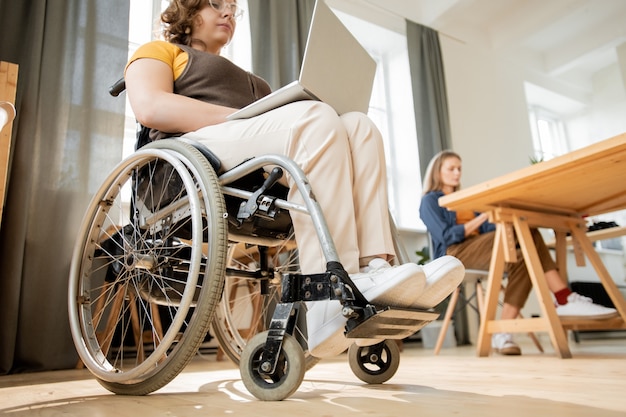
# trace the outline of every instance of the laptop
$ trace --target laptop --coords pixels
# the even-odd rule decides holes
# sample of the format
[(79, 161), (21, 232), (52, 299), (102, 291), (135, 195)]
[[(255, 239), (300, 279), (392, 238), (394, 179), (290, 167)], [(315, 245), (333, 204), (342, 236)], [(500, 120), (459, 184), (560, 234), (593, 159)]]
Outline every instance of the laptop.
[(323, 0), (318, 0), (315, 5), (299, 79), (275, 91), (228, 116), (227, 120), (232, 120), (253, 117), (289, 103), (302, 100), (313, 100), (322, 101), (330, 105), (340, 114), (351, 111), (367, 113), (377, 64)]

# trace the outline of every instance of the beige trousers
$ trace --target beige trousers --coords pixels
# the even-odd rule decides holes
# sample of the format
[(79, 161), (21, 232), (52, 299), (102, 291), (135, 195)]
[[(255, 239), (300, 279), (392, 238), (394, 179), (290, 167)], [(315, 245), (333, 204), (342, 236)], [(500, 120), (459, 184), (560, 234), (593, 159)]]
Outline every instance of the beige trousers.
[[(277, 154), (289, 157), (301, 167), (307, 177), (324, 215), (341, 262), (348, 273), (359, 272), (359, 259), (380, 255), (395, 256), (389, 221), (384, 149), (380, 132), (369, 118), (360, 113), (349, 113), (339, 116), (329, 105), (314, 101), (302, 101), (287, 105), (250, 119), (236, 120), (206, 127), (184, 135), (205, 144), (221, 159), (224, 169), (230, 169), (244, 160), (258, 155)], [(316, 232), (307, 214), (291, 213), (299, 251), (302, 273), (319, 273), (326, 271), (326, 263)], [(291, 187), (288, 200), (302, 204), (302, 199), (295, 187)], [(287, 185), (293, 185), (291, 178), (287, 178)]]

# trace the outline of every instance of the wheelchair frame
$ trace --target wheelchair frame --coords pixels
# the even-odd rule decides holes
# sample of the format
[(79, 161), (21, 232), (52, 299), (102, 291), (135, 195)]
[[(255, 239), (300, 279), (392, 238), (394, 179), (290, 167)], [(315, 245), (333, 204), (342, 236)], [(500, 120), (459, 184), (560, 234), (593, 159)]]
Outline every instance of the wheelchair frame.
[[(117, 165), (93, 199), (84, 218), (73, 256), (68, 294), (69, 319), (74, 342), (81, 359), (102, 385), (114, 393), (132, 395), (145, 395), (169, 383), (189, 362), (202, 343), (212, 321), (214, 327), (222, 325), (213, 318), (224, 287), (228, 242), (243, 242), (261, 246), (273, 246), (278, 239), (255, 236), (243, 236), (227, 231), (226, 219), (234, 216), (225, 209), (224, 196), (242, 200), (237, 215), (240, 224), (260, 216), (270, 221), (274, 210), (296, 211), (310, 215), (327, 263), (327, 270), (321, 274), (306, 275), (290, 272), (280, 278), (281, 294), (266, 330), (258, 333), (243, 346), (239, 362), (242, 379), (247, 389), (260, 400), (282, 400), (294, 393), (302, 382), (306, 370), (316, 362), (305, 356), (306, 342), (296, 337), (300, 313), (306, 310), (305, 303), (331, 299), (341, 302), (343, 315), (347, 318), (346, 337), (385, 340), (371, 346), (351, 346), (349, 352), (350, 366), (356, 376), (367, 383), (383, 383), (394, 375), (399, 364), (399, 348), (388, 340), (408, 337), (439, 316), (432, 310), (400, 309), (373, 305), (360, 293), (341, 264), (323, 214), (305, 174), (295, 162), (281, 155), (264, 155), (250, 159), (218, 176), (201, 145), (175, 139), (167, 139), (146, 145)], [(167, 185), (177, 180), (183, 189), (162, 204), (145, 204), (146, 197), (167, 195), (163, 184), (147, 182), (150, 193), (138, 194), (138, 174), (147, 170), (156, 177), (158, 164), (170, 167)], [(126, 208), (114, 202), (121, 196), (124, 185), (132, 187), (128, 228), (135, 229), (126, 234), (126, 225), (105, 232), (110, 207)], [(295, 204), (267, 193), (285, 170), (291, 176), (303, 199), (304, 205)], [(234, 182), (266, 167), (276, 167), (258, 189), (252, 191), (232, 186)], [(166, 332), (155, 330), (162, 313), (153, 311), (155, 306), (166, 307), (171, 321)], [(126, 338), (133, 327), (136, 357), (125, 356)], [(152, 352), (142, 349), (146, 326), (151, 329)], [(107, 313), (114, 322), (103, 337), (101, 319)], [(185, 227), (191, 228), (190, 243), (180, 243), (179, 235)], [(406, 256), (394, 229), (394, 240), (400, 259)], [(115, 350), (110, 350), (111, 342), (122, 337)], [(107, 251), (106, 243), (115, 248)], [(228, 327), (225, 332), (238, 332)]]

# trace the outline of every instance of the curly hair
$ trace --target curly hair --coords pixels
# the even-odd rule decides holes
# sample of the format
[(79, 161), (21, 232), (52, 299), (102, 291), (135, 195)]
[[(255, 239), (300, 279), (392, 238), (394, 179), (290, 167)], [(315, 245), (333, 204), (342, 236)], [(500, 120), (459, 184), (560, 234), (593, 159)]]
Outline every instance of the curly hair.
[(164, 26), (163, 31), (163, 37), (167, 42), (187, 45), (191, 45), (191, 32), (193, 20), (199, 11), (207, 4), (207, 0), (171, 0), (168, 6), (161, 14), (161, 20)]

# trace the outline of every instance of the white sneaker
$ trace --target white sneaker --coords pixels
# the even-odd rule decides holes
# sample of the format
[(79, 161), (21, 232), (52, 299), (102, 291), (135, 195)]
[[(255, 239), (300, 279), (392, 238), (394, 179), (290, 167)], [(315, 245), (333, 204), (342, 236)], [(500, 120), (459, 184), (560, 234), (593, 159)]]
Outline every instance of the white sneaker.
[(336, 356), (346, 350), (350, 345), (349, 339), (344, 337), (344, 327), (347, 320), (341, 313), (342, 308), (341, 303), (337, 300), (322, 300), (318, 301), (307, 302), (307, 311), (306, 315), (307, 325), (308, 348), (311, 355), (319, 358)]
[[(387, 306), (403, 307), (409, 308), (415, 300), (423, 291), (426, 284), (426, 279), (423, 273), (424, 279), (410, 281), (409, 285), (397, 286), (383, 293), (380, 297), (370, 300), (373, 304)], [(361, 268), (361, 274), (354, 274), (351, 278), (360, 290), (364, 291), (366, 287), (370, 287), (375, 284), (373, 278), (368, 274), (393, 267), (388, 262), (380, 258), (374, 258), (367, 267)], [(383, 341), (384, 339), (363, 338), (353, 339), (353, 342), (362, 347), (375, 345)]]
[[(387, 266), (372, 261), (370, 272), (354, 274), (350, 276), (354, 283), (368, 301), (378, 305), (406, 307), (417, 298), (422, 291), (426, 281), (422, 267), (412, 263), (392, 267), (387, 263), (383, 261)], [(338, 300), (323, 300), (321, 301), (307, 302), (308, 311), (306, 317), (307, 321), (308, 347), (311, 355), (319, 358), (336, 356), (348, 348), (353, 340), (344, 337), (344, 329), (347, 319), (341, 314), (342, 306)]]
[(617, 309), (605, 307), (601, 305), (593, 303), (593, 299), (581, 295), (573, 291), (567, 298), (567, 304), (556, 306), (557, 315), (563, 318), (582, 319), (607, 319), (617, 316)]
[(509, 333), (496, 333), (492, 335), (492, 341), (491, 345), (494, 352), (504, 355), (521, 355), (521, 350), (517, 344), (513, 340), (513, 336)]
[[(464, 266), (457, 258), (450, 256), (444, 256), (434, 260), (423, 267), (427, 282), (426, 287), (417, 300), (410, 304), (410, 308), (431, 308), (443, 301), (448, 295), (452, 293), (464, 278), (465, 270)], [(381, 339), (355, 339), (355, 343), (359, 346), (368, 346), (376, 344), (382, 341)]]
[(461, 261), (452, 256), (446, 255), (429, 262), (423, 266), (426, 277), (426, 285), (423, 293), (410, 305), (414, 308), (431, 308), (439, 304), (457, 288), (463, 280), (465, 273), (465, 269)]
[[(357, 287), (369, 301), (373, 304), (384, 306), (409, 307), (424, 290), (426, 283), (426, 276), (421, 266), (411, 263), (392, 267), (388, 262), (380, 258), (376, 258), (371, 261), (367, 267), (362, 268), (362, 272), (350, 275), (351, 279)], [(375, 291), (372, 289), (376, 287)], [(368, 292), (369, 295), (364, 294)]]

